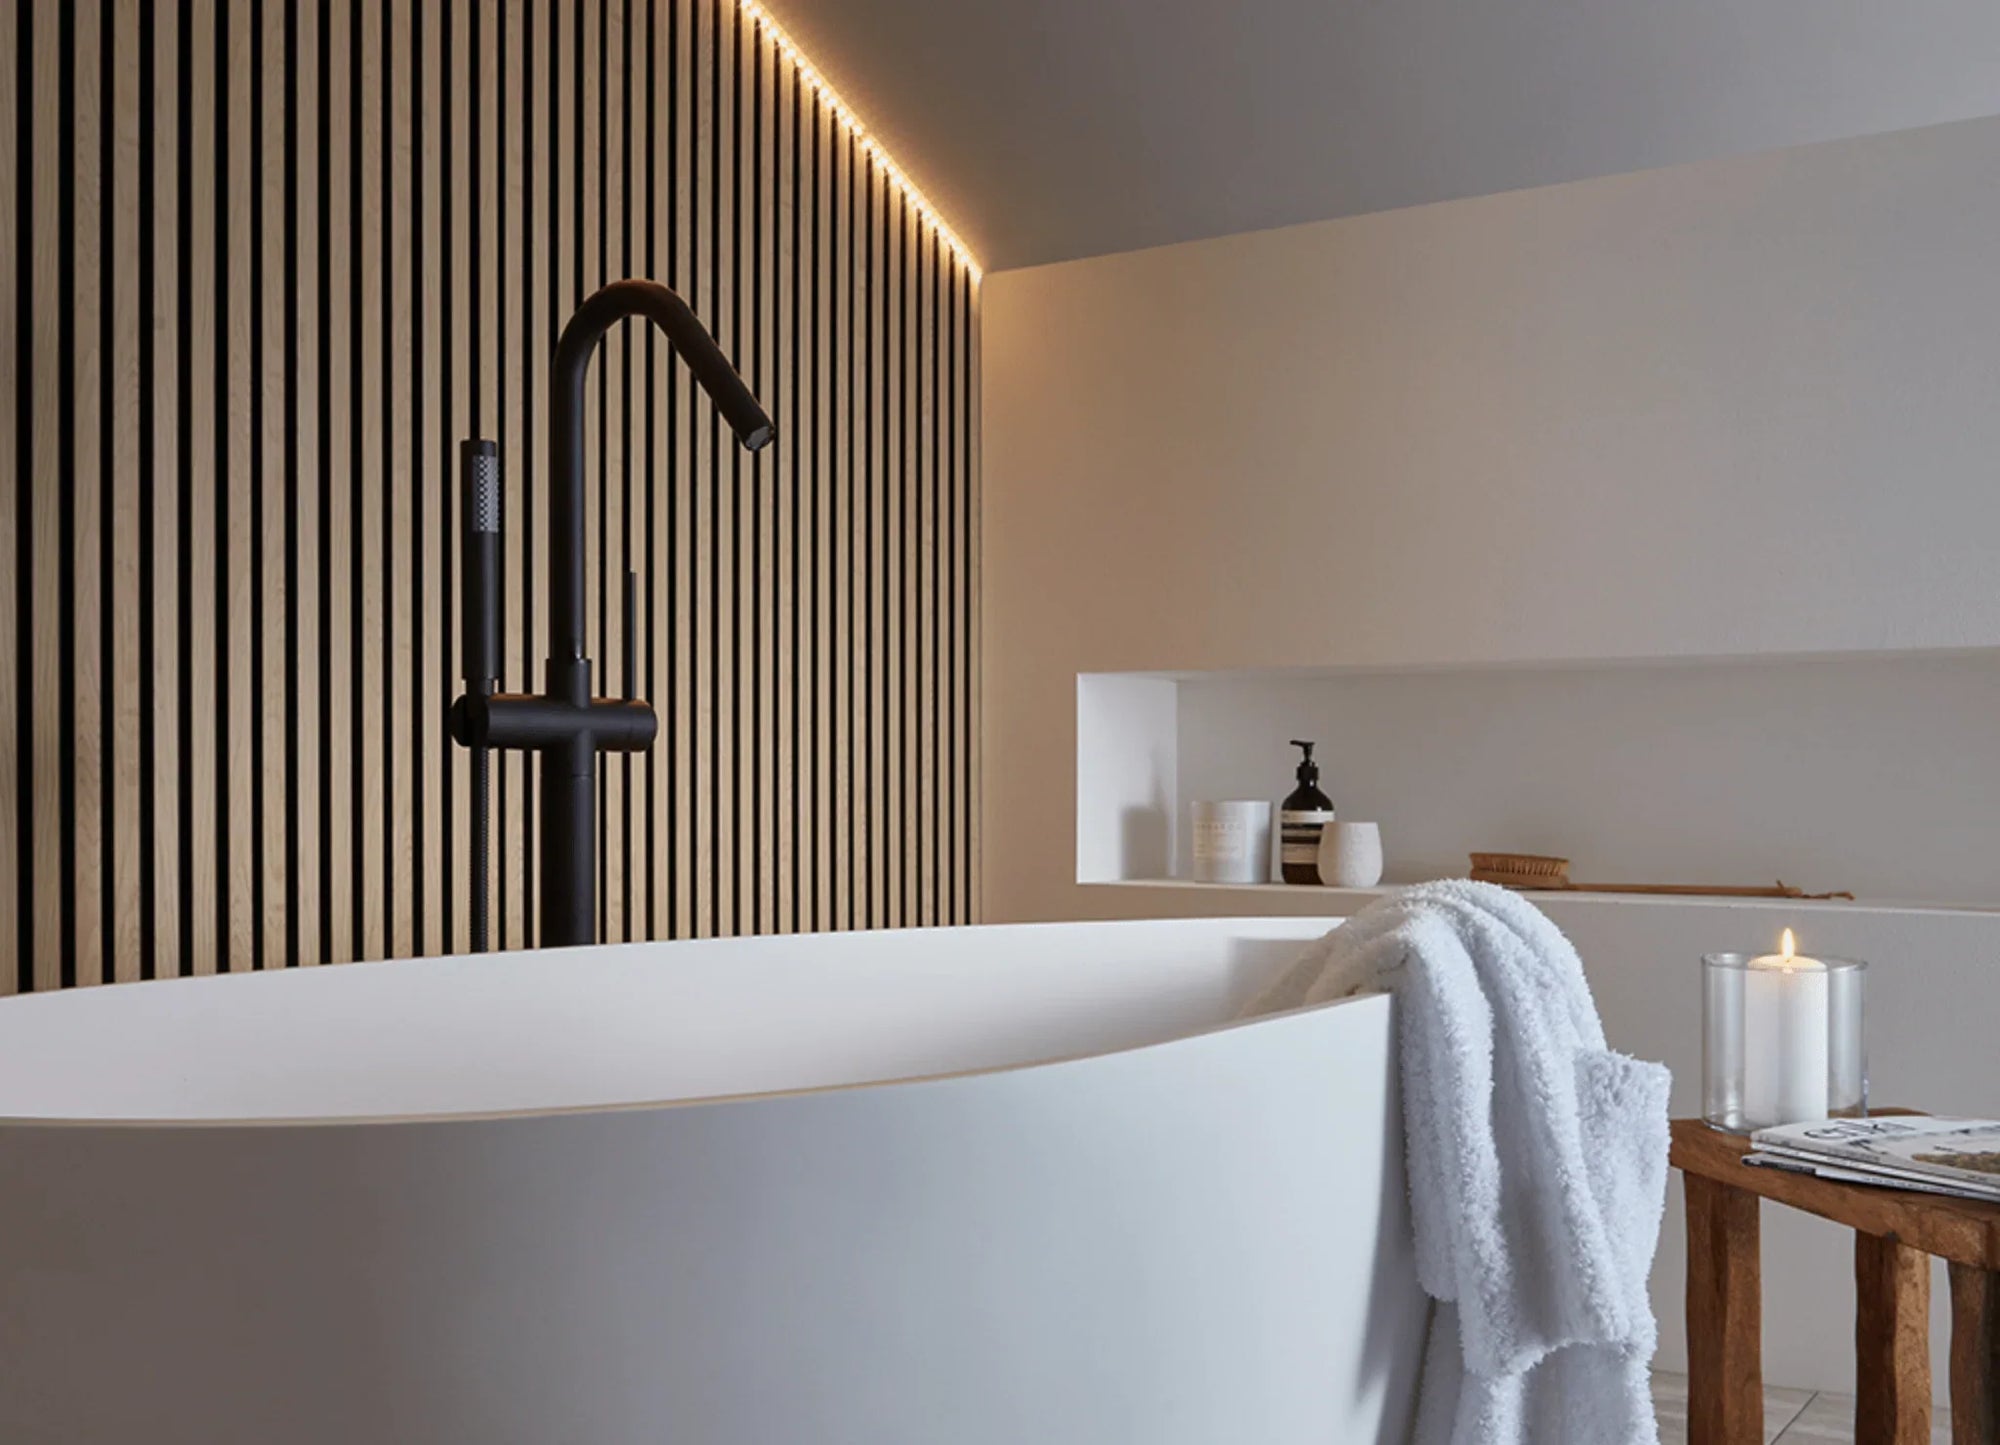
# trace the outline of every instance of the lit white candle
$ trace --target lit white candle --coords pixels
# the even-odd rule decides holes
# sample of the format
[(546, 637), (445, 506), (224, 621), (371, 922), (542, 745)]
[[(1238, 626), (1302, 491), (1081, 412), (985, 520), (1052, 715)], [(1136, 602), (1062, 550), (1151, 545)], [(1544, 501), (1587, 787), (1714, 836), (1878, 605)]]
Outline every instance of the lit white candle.
[(1784, 930), (1781, 954), (1759, 956), (1750, 960), (1744, 979), (1744, 1072), (1743, 1115), (1751, 1128), (1827, 1118), (1829, 1022), (1828, 973), (1820, 960), (1796, 955), (1792, 930)]

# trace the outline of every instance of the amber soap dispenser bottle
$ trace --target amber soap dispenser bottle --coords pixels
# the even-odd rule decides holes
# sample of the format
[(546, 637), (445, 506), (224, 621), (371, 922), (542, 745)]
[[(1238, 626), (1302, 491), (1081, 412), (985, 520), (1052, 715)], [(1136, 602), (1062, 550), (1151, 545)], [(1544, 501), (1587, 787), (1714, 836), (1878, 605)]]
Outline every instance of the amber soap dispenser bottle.
[(1298, 786), (1282, 801), (1280, 819), (1280, 857), (1282, 877), (1286, 884), (1316, 885), (1321, 883), (1318, 867), (1319, 850), (1323, 829), (1335, 819), (1333, 803), (1318, 787), (1320, 769), (1313, 759), (1314, 742), (1294, 739), (1290, 744), (1303, 750), (1303, 756), (1296, 773)]

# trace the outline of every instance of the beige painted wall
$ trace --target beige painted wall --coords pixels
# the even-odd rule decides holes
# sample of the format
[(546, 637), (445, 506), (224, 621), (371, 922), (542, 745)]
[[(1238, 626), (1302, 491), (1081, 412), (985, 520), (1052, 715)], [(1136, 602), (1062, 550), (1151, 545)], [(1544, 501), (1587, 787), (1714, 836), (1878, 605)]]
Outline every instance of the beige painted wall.
[[(1979, 121), (990, 276), (984, 299), (985, 874), (992, 920), (1245, 908), (1242, 895), (1209, 902), (1076, 883), (1077, 674), (1090, 671), (1370, 667), (1915, 651), (1999, 646), (2000, 293), (1991, 262), (2000, 224), (2000, 121)], [(1884, 1010), (1944, 1007), (1923, 1079), (1906, 1080), (1910, 1059), (1878, 1055), (1878, 1077), (1922, 1085), (1926, 1104), (1992, 1109), (1987, 1034), (2000, 1009), (2000, 919), (1971, 915), (1947, 928), (1894, 915), (1866, 930)], [(1659, 1036), (1655, 982), (1690, 999), (1700, 950), (1741, 945), (1726, 916), (1684, 909), (1591, 916), (1587, 953), (1612, 1035), (1681, 1063), (1679, 1106), (1693, 1107), (1695, 1038)], [(1848, 1324), (1818, 1282), (1846, 1277), (1845, 1254), (1788, 1226), (1772, 1230), (1771, 1377), (1794, 1384), (1842, 1384)], [(1944, 969), (1954, 982), (1943, 995), (1902, 984)], [(1671, 1238), (1662, 1254), (1663, 1308), (1681, 1256)]]

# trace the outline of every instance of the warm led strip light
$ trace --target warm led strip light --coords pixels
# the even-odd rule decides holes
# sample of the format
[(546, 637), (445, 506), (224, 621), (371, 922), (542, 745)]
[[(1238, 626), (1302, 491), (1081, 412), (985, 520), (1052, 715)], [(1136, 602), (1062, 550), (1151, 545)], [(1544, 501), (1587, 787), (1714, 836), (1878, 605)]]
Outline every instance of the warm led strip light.
[(857, 115), (822, 76), (759, 0), (738, 0), (742, 13), (763, 26), (769, 33), (779, 54), (795, 68), (797, 75), (855, 139), (873, 164), (902, 192), (911, 209), (946, 243), (977, 285), (983, 273), (971, 251), (944, 220), (915, 184), (903, 173), (880, 144), (869, 133)]

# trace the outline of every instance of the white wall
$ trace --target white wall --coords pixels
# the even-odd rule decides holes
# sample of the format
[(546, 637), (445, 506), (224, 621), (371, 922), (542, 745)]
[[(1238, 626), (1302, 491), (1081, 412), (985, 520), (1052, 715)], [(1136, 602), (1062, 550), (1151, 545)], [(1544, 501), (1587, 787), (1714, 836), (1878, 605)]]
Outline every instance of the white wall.
[[(1094, 671), (1434, 665), (1974, 648), (2000, 646), (2000, 289), (1992, 261), (2000, 224), (2000, 119), (1586, 182), (988, 277), (983, 300), (984, 914), (995, 920), (1161, 911), (1162, 896), (1076, 884), (1077, 675)], [(1960, 969), (1929, 1034), (1924, 1105), (1979, 1107), (1991, 1020), (2000, 1014), (2000, 939), (1992, 919), (1970, 920), (1976, 951), (1888, 922), (1877, 998), (1901, 1010), (1900, 968)], [(1824, 1279), (1846, 1280), (1846, 1258), (1787, 1264), (1813, 1231), (1789, 1224), (1769, 1229), (1772, 1378), (1836, 1384), (1849, 1350), (1847, 1317), (1810, 1303)], [(1653, 914), (1643, 943), (1621, 934), (1629, 907), (1583, 940), (1614, 1031), (1627, 975), (1733, 943), (1700, 908)], [(1878, 1077), (1910, 1062), (1878, 1047)]]

